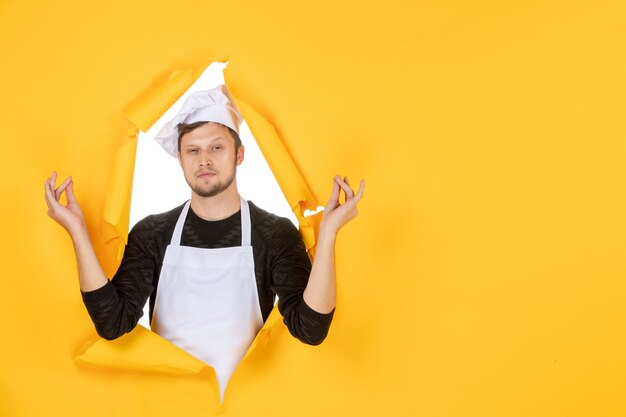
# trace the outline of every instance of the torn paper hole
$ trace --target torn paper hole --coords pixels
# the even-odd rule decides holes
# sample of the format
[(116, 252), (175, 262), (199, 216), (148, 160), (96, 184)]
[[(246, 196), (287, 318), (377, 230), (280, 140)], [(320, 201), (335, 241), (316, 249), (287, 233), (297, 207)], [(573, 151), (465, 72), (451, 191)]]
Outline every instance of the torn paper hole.
[[(301, 234), (310, 258), (314, 258), (315, 236), (319, 226), (319, 214), (305, 218), (304, 210), (317, 208), (317, 200), (307, 185), (271, 123), (243, 101), (237, 100), (240, 109), (260, 141), (261, 148), (270, 158), (272, 172), (280, 182), (280, 187), (299, 222)], [(179, 349), (165, 355), (158, 354), (150, 346), (159, 344), (172, 345), (168, 341), (140, 326), (136, 326), (129, 334), (129, 338), (123, 336), (113, 341), (100, 339), (85, 350), (84, 354), (77, 358), (77, 363), (86, 366), (102, 366), (106, 368), (131, 369), (145, 370), (150, 372), (177, 369), (171, 365), (190, 355)], [(171, 103), (180, 95), (171, 93), (183, 90), (177, 87), (188, 79), (198, 80), (198, 72), (204, 72), (207, 67), (204, 65), (197, 69), (172, 72), (165, 83), (150, 90), (133, 104), (124, 117), (132, 126), (132, 138), (125, 152), (120, 153), (123, 157), (116, 156), (116, 165), (128, 178), (132, 178), (137, 140), (137, 126), (152, 126), (162, 112), (159, 102)], [(131, 181), (128, 180), (127, 189), (114, 188), (107, 196), (107, 204), (110, 208), (111, 215), (103, 218), (124, 242), (129, 222), (124, 213), (129, 213)], [(266, 346), (270, 337), (272, 327), (279, 324), (282, 318), (275, 305), (270, 315), (245, 354), (245, 360), (257, 346)], [(209, 382), (213, 391), (218, 393), (217, 381), (214, 373)], [(129, 349), (129, 343), (134, 346), (140, 349)], [(182, 369), (185, 373), (188, 365), (184, 365)], [(185, 99), (183, 95), (177, 102)]]
[[(152, 126), (148, 131), (139, 133), (133, 177), (133, 188), (130, 209), (129, 229), (142, 219), (151, 214), (168, 211), (180, 205), (191, 197), (190, 187), (186, 182), (178, 160), (165, 152), (154, 138), (164, 124), (168, 122), (176, 115), (187, 98), (193, 92), (207, 90), (224, 83), (223, 69), (227, 64), (213, 63), (203, 73)], [(281, 190), (257, 143), (244, 120), (240, 128), (240, 137), (245, 148), (244, 162), (237, 169), (237, 185), (241, 195), (263, 209), (288, 218), (297, 226), (298, 221)], [(231, 373), (216, 371), (218, 375), (220, 395), (221, 401)], [(146, 302), (143, 315), (138, 324), (151, 328), (149, 321), (149, 306)]]
[[(186, 99), (192, 92), (206, 90), (224, 82), (223, 70), (227, 64), (214, 61), (198, 79), (161, 117), (146, 133), (140, 131), (136, 155), (130, 214), (130, 228), (140, 220), (151, 214), (168, 211), (190, 198), (190, 191), (177, 160), (166, 153), (154, 139), (164, 124), (176, 114)], [(299, 222), (291, 209), (248, 126), (244, 120), (240, 128), (240, 137), (245, 148), (244, 162), (237, 168), (237, 184), (241, 195), (263, 209), (290, 219), (297, 228)], [(144, 314), (138, 323), (150, 329), (148, 316), (148, 304), (145, 305)]]

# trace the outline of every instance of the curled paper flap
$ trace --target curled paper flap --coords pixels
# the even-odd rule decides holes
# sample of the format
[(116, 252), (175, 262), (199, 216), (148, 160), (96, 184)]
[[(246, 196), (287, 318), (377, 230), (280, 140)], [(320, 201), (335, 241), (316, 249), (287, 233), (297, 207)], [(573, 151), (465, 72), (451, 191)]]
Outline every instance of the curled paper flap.
[(270, 123), (245, 102), (234, 97), (237, 104), (256, 141), (290, 206), (293, 210), (301, 201), (316, 201), (315, 197), (306, 183), (277, 133), (273, 125)]
[(293, 209), (294, 212), (298, 220), (300, 227), (300, 231), (303, 241), (312, 261), (315, 253), (315, 248), (319, 231), (320, 222), (322, 221), (323, 211), (310, 216), (305, 216), (304, 214), (306, 210), (313, 210), (317, 208), (318, 204), (316, 203), (305, 201), (299, 201), (297, 205)]
[[(101, 338), (92, 343), (86, 344), (82, 353), (75, 357), (74, 361), (77, 365), (88, 368), (93, 367), (152, 373), (163, 373), (171, 375), (189, 375), (205, 377), (209, 380), (210, 387), (217, 403), (219, 399), (219, 390), (216, 376), (212, 367), (153, 332), (138, 324), (132, 331), (114, 340), (106, 340)], [(240, 368), (242, 363), (258, 348), (267, 346), (274, 327), (281, 324), (282, 317), (275, 305), (270, 315), (246, 352), (235, 372)]]
[(138, 324), (132, 331), (114, 340), (99, 339), (86, 348), (84, 352), (75, 358), (75, 362), (81, 365), (85, 364), (120, 369), (149, 372), (160, 372), (175, 375), (198, 375), (208, 365), (153, 332)]
[(164, 114), (201, 75), (211, 62), (206, 62), (195, 68), (173, 71), (169, 75), (163, 82), (157, 84), (148, 90), (129, 105), (125, 112), (125, 118), (140, 129), (145, 132)]
[(114, 369), (128, 371), (154, 373), (163, 373), (174, 376), (194, 376), (205, 377), (208, 381), (210, 389), (208, 394), (212, 404), (219, 404), (219, 392), (217, 379), (213, 368), (151, 331), (138, 324), (132, 331), (112, 341), (100, 339), (91, 344), (87, 345), (83, 353), (75, 357), (74, 361), (77, 365), (88, 368)]
[(135, 126), (129, 125), (128, 127), (127, 136), (129, 140), (125, 143), (115, 152), (111, 174), (104, 205), (103, 214), (103, 221), (108, 225), (113, 227), (105, 228), (104, 233), (105, 240), (108, 241), (118, 238), (120, 239), (120, 248), (117, 261), (121, 261), (121, 257), (123, 253), (123, 249), (127, 241), (129, 224), (129, 215), (132, 190), (134, 168), (137, 144), (137, 136), (138, 132)]
[(272, 328), (280, 324), (283, 318), (275, 305), (268, 318), (254, 339), (243, 357), (242, 362), (258, 347), (263, 347), (267, 346), (272, 334)]
[(234, 97), (256, 141), (289, 204), (298, 220), (302, 237), (310, 256), (314, 255), (310, 250), (315, 246), (319, 225), (318, 216), (304, 217), (304, 211), (308, 209), (315, 209), (318, 205), (317, 201), (288, 152), (273, 125), (246, 103)]
[(121, 262), (128, 234), (131, 195), (138, 134), (139, 130), (147, 131), (159, 118), (198, 78), (211, 62), (205, 62), (196, 68), (174, 71), (163, 81), (153, 86), (131, 103), (125, 111), (124, 118), (127, 124), (127, 141), (116, 151), (111, 172), (111, 176), (104, 205), (103, 218), (103, 232), (106, 242), (113, 242), (118, 238), (117, 263)]

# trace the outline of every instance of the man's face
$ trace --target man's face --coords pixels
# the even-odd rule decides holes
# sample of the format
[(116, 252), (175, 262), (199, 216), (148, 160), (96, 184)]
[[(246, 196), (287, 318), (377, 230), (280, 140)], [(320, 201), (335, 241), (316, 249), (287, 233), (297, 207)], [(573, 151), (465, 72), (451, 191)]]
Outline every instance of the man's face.
[(217, 123), (207, 123), (187, 133), (181, 139), (180, 151), (178, 157), (186, 180), (193, 192), (202, 197), (212, 197), (234, 186), (234, 181), (236, 174), (236, 168), (243, 161), (244, 149), (242, 145), (235, 153), (235, 142), (227, 128)]

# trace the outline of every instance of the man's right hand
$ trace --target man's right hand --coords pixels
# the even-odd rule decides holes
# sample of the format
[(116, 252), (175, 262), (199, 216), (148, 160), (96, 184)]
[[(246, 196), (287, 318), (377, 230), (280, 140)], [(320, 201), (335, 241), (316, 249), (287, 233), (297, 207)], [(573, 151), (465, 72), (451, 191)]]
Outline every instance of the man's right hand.
[[(48, 208), (47, 214), (64, 228), (72, 235), (76, 234), (85, 225), (83, 213), (75, 197), (73, 189), (73, 181), (71, 177), (67, 177), (63, 183), (57, 188), (55, 188), (57, 176), (57, 173), (53, 171), (52, 175), (45, 181), (45, 198)], [(67, 203), (65, 206), (59, 202), (61, 196), (65, 191)]]

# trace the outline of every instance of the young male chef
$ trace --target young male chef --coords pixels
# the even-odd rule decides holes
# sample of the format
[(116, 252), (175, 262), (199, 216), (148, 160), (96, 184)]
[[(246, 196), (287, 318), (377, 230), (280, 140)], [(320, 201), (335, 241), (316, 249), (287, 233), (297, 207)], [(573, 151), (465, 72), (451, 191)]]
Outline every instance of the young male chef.
[[(325, 339), (334, 313), (336, 293), (334, 259), (335, 242), (339, 229), (358, 214), (357, 204), (365, 192), (363, 179), (357, 194), (352, 190), (347, 178), (334, 177), (331, 196), (325, 208), (320, 227), (315, 259), (312, 266), (298, 231), (289, 220), (267, 212), (242, 198), (237, 190), (236, 171), (245, 156), (238, 133), (242, 117), (226, 86), (222, 85), (213, 89), (191, 94), (176, 117), (164, 126), (156, 139), (170, 155), (177, 157), (191, 191), (191, 200), (168, 212), (149, 216), (136, 224), (131, 231), (121, 265), (110, 282), (104, 274), (91, 244), (82, 212), (74, 195), (73, 182), (70, 176), (56, 189), (56, 172), (45, 182), (45, 196), (49, 216), (66, 229), (72, 238), (77, 258), (80, 287), (84, 303), (100, 336), (113, 340), (136, 327), (148, 298), (152, 330), (215, 369), (222, 399), (227, 382), (271, 311), (277, 295), (279, 309), (291, 334), (305, 343), (316, 345)], [(66, 206), (58, 201), (64, 192), (67, 200)], [(345, 195), (345, 203), (339, 204), (341, 190)]]

